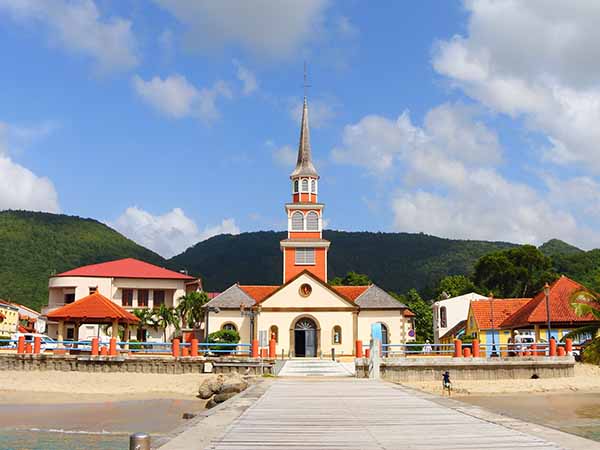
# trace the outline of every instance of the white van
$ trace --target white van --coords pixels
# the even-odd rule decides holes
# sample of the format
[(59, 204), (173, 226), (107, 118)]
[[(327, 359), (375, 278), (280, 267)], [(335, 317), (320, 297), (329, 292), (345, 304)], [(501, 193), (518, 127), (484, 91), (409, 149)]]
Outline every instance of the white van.
[[(12, 335), (11, 340), (18, 341), (19, 337), (24, 336), (25, 338), (25, 344), (30, 343), (33, 347), (35, 337), (41, 337), (41, 346), (40, 351), (43, 352), (46, 350), (51, 350), (59, 348), (58, 343), (53, 339), (46, 335), (37, 333), (23, 333), (19, 332)], [(11, 342), (10, 347), (16, 348), (18, 342)]]

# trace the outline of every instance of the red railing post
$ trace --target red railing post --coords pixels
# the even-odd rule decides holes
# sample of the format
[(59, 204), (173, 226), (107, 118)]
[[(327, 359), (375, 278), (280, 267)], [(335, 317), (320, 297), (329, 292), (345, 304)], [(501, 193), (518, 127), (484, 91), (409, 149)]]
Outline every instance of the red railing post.
[(179, 357), (180, 355), (180, 340), (176, 338), (177, 339), (173, 339), (172, 344), (172, 356), (175, 357)]
[(462, 357), (462, 342), (460, 339), (456, 339), (454, 342), (454, 356), (455, 358), (459, 358)]
[(370, 348), (366, 348), (365, 351), (365, 356), (366, 358), (370, 358)]
[(17, 346), (17, 353), (19, 354), (23, 354), (25, 351), (25, 336), (19, 336)]
[(26, 343), (25, 349), (25, 353), (30, 354), (33, 352), (32, 344), (30, 343)]
[(531, 348), (531, 354), (532, 356), (536, 356), (538, 355), (537, 350), (537, 344), (533, 343), (530, 348)]
[(187, 346), (183, 346), (181, 349), (181, 356), (184, 357), (188, 357), (189, 355), (189, 350)]
[(567, 338), (566, 340), (565, 338), (565, 350), (567, 355), (572, 355), (573, 349), (572, 339), (571, 338)]
[(464, 347), (463, 350), (463, 356), (466, 358), (471, 357), (471, 349), (468, 347)]
[(255, 339), (251, 341), (251, 357), (254, 358), (258, 358), (259, 354), (259, 341)]
[(98, 356), (99, 352), (99, 339), (96, 337), (95, 337), (91, 339), (91, 355), (94, 356)]
[(104, 344), (100, 349), (100, 355), (103, 356), (107, 356), (108, 354), (108, 349)]
[(41, 337), (37, 336), (34, 339), (34, 350), (33, 350), (35, 354), (40, 354), (41, 350)]
[(557, 344), (556, 339), (551, 338), (549, 341), (549, 356), (556, 356), (557, 354)]
[(269, 342), (269, 358), (275, 358), (276, 356), (276, 343), (275, 339), (271, 339)]
[(480, 348), (479, 341), (478, 339), (474, 339), (472, 342), (472, 353), (473, 357), (478, 358), (480, 357)]
[(109, 356), (117, 356), (117, 339), (115, 338), (111, 338), (109, 342)]
[(363, 345), (361, 340), (357, 340), (355, 344), (356, 348), (356, 357), (358, 358), (362, 358), (363, 356)]
[(565, 348), (561, 346), (557, 348), (557, 355), (560, 357), (564, 357), (566, 354)]
[(190, 353), (192, 357), (197, 357), (198, 355), (198, 339), (194, 338), (191, 340), (191, 344)]

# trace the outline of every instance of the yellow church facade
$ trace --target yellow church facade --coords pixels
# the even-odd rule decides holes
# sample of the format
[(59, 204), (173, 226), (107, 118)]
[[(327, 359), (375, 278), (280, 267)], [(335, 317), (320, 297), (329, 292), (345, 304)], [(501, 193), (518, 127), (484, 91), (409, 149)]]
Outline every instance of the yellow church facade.
[(212, 332), (222, 329), (235, 329), (240, 335), (241, 342), (247, 343), (253, 340), (262, 340), (263, 347), (273, 338), (276, 342), (276, 353), (288, 357), (316, 357), (330, 355), (355, 356), (357, 340), (369, 345), (372, 324), (381, 323), (383, 344), (403, 344), (414, 340), (414, 314), (404, 305), (376, 285), (356, 286), (332, 286), (327, 283), (327, 256), (330, 244), (322, 235), (324, 204), (318, 202), (318, 188), (319, 176), (312, 161), (308, 123), (308, 108), (306, 98), (304, 102), (297, 163), (291, 177), (292, 201), (285, 205), (288, 222), (288, 236), (279, 244), (283, 255), (283, 284), (275, 286), (234, 284), (208, 303), (207, 332)]

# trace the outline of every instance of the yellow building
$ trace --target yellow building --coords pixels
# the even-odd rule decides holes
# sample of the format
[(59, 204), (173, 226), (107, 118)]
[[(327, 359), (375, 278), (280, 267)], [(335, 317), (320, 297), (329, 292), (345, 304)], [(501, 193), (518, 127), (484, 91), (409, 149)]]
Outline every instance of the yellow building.
[(5, 337), (9, 337), (13, 334), (17, 332), (18, 328), (19, 320), (19, 310), (15, 307), (6, 303), (0, 301), (0, 336)]

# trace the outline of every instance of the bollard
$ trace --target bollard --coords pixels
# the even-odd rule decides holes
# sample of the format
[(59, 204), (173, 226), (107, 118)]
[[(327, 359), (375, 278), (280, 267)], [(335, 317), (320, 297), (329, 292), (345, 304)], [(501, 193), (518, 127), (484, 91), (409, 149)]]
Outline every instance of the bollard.
[(571, 356), (573, 351), (573, 342), (571, 338), (567, 338), (566, 340), (565, 338), (565, 351), (567, 355)]
[(560, 357), (564, 357), (566, 354), (565, 348), (561, 346), (562, 347), (558, 347), (557, 351), (557, 355)]
[(530, 346), (531, 350), (531, 355), (533, 356), (537, 356), (537, 346), (535, 343)]
[(173, 339), (172, 344), (172, 356), (176, 358), (180, 356), (180, 340), (178, 339)]
[(111, 338), (109, 342), (109, 356), (117, 356), (117, 339), (115, 338)]
[(365, 351), (365, 356), (366, 358), (370, 358), (370, 348), (366, 348)]
[(462, 342), (460, 339), (456, 339), (455, 341), (454, 339), (454, 357), (456, 358), (460, 358), (462, 355)]
[(266, 348), (261, 348), (260, 354), (261, 356), (261, 358), (267, 358), (268, 356), (268, 349)]
[(198, 355), (198, 339), (194, 338), (191, 340), (190, 355), (190, 356), (195, 357), (199, 356)]
[(25, 347), (25, 353), (30, 354), (32, 353), (33, 349), (32, 350), (32, 345), (31, 343), (27, 343)]
[(549, 341), (549, 356), (556, 356), (557, 354), (557, 344), (556, 339), (552, 338)]
[(479, 358), (480, 356), (480, 349), (479, 340), (475, 339), (472, 342), (472, 356), (475, 358)]
[(275, 339), (271, 339), (269, 342), (269, 358), (273, 359), (276, 358), (276, 343)]
[(360, 340), (356, 340), (355, 346), (356, 352), (356, 358), (362, 358), (363, 356), (363, 350), (362, 341)]
[(129, 436), (130, 437), (129, 450), (151, 450), (151, 444), (150, 435), (146, 433), (136, 433)]
[(94, 356), (98, 356), (99, 352), (99, 340), (97, 337), (93, 337), (91, 341), (91, 355)]
[(19, 336), (17, 346), (17, 353), (19, 354), (23, 354), (25, 351), (25, 336)]
[(336, 360), (335, 355), (335, 348), (332, 348), (331, 351), (331, 356), (333, 361), (335, 361)]
[(259, 354), (259, 341), (255, 339), (251, 341), (251, 357), (254, 358), (258, 358)]
[(463, 350), (463, 356), (466, 358), (471, 357), (471, 349), (468, 347), (464, 347)]
[(103, 356), (107, 356), (108, 354), (108, 350), (106, 346), (102, 346), (100, 349), (100, 355)]
[(184, 357), (188, 357), (189, 355), (189, 350), (187, 346), (183, 346), (181, 349), (181, 356)]
[(40, 354), (41, 350), (41, 337), (37, 336), (34, 339), (34, 353), (36, 354)]

